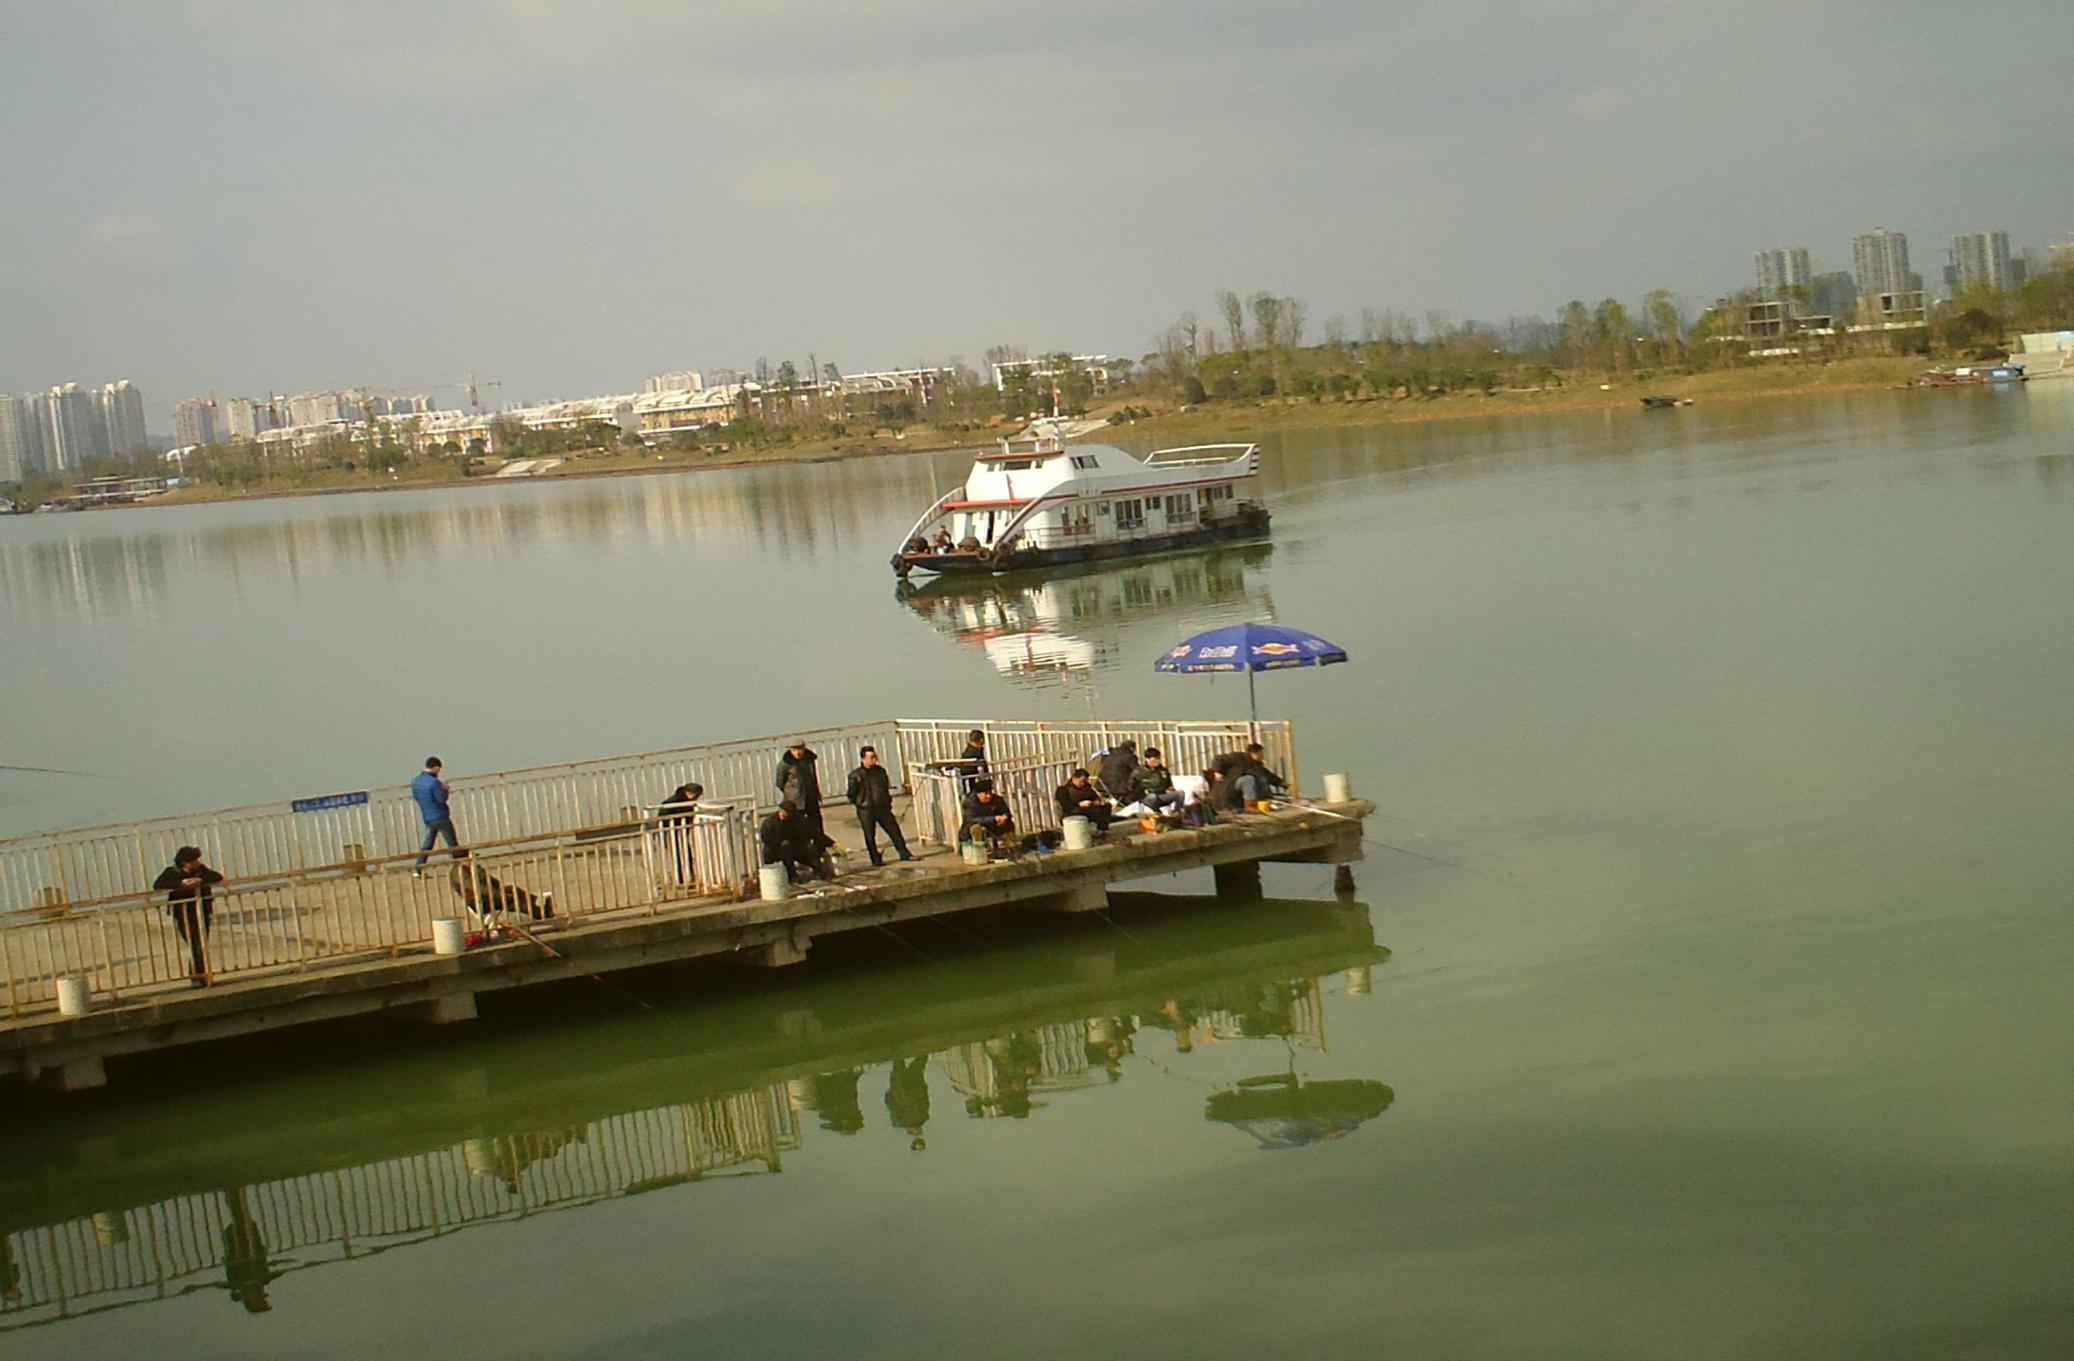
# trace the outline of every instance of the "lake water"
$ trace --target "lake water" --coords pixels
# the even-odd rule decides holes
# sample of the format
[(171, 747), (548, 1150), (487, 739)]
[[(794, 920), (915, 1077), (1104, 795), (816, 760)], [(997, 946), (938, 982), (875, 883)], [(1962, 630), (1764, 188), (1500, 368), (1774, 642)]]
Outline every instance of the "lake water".
[(897, 594), (884, 561), (914, 515), (962, 471), (950, 457), (0, 521), (0, 763), (84, 773), (0, 772), (0, 831), (403, 782), (431, 750), (459, 773), (889, 716), (1237, 716), (1244, 683), (1154, 676), (1152, 657), (1189, 631), (1252, 616), (1305, 626), (1349, 647), (1351, 665), (1261, 678), (1262, 713), (1295, 720), (1305, 773), (1344, 768), (1379, 806), (1355, 904), (1334, 904), (1327, 869), (1270, 866), (1264, 906), (1119, 906), (1113, 920), (1050, 925), (989, 918), (818, 947), (808, 964), (768, 977), (698, 969), (629, 981), (653, 1013), (594, 985), (487, 1003), (482, 1023), (427, 1038), (358, 1028), (114, 1070), (111, 1091), (65, 1102), (0, 1095), (0, 1200), (7, 1356), (1016, 1356), (2020, 1357), (2073, 1355), (2074, 979), (2074, 388), (1932, 393), (1278, 435), (1265, 442), (1274, 544), (1050, 581)]

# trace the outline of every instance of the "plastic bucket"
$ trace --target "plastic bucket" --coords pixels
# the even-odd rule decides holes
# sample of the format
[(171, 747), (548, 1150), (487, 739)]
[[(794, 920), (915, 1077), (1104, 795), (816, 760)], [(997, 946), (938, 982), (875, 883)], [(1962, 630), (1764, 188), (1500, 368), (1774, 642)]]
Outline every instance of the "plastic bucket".
[(86, 1015), (91, 1009), (91, 999), (87, 980), (76, 977), (61, 977), (56, 980), (56, 995), (60, 1014), (69, 1017)]
[(1080, 816), (1071, 816), (1062, 820), (1063, 845), (1066, 850), (1077, 850), (1090, 848), (1094, 843), (1093, 823), (1087, 818)]
[(1350, 779), (1346, 773), (1327, 773), (1323, 776), (1324, 800), (1329, 803), (1344, 803), (1352, 800)]
[(760, 866), (760, 896), (763, 901), (781, 901), (792, 897), (792, 887), (786, 867), (782, 864)]
[(435, 955), (458, 955), (466, 950), (466, 923), (464, 917), (435, 917), (432, 922), (432, 936)]
[(986, 865), (989, 861), (988, 850), (983, 842), (975, 839), (961, 843), (960, 850), (962, 861), (968, 865)]

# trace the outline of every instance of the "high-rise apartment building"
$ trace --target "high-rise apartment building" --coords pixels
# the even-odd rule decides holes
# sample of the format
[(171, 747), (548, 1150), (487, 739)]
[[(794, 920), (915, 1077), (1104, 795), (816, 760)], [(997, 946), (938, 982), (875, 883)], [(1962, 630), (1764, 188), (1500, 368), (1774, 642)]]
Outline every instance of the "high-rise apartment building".
[(2009, 291), (2018, 285), (2007, 231), (1976, 231), (1953, 237), (1949, 253), (1950, 263), (1947, 278), (1955, 294), (1974, 288), (1986, 287), (1998, 291)]
[(217, 406), (213, 398), (191, 398), (177, 402), (173, 410), (175, 444), (182, 447), (214, 443), (218, 437), (216, 420)]
[(0, 392), (0, 482), (15, 482), (41, 467), (40, 440), (32, 437), (34, 428), (32, 407), (26, 399)]
[(1883, 229), (1876, 229), (1853, 239), (1854, 272), (1861, 295), (1921, 290), (1921, 278), (1910, 270), (1907, 239), (1904, 233)]
[(1757, 252), (1755, 258), (1758, 287), (1764, 298), (1775, 300), (1783, 296), (1787, 289), (1810, 286), (1812, 279), (1808, 250), (1801, 247), (1775, 247)]
[(108, 429), (99, 393), (87, 390), (75, 382), (51, 388), (47, 398), (50, 442), (47, 452), (47, 470), (76, 469), (92, 459), (106, 456), (109, 451)]
[(110, 454), (125, 458), (149, 447), (141, 392), (125, 379), (104, 387), (99, 394)]
[(275, 426), (271, 405), (267, 402), (247, 398), (236, 397), (225, 400), (219, 407), (220, 433), (223, 437), (251, 439)]

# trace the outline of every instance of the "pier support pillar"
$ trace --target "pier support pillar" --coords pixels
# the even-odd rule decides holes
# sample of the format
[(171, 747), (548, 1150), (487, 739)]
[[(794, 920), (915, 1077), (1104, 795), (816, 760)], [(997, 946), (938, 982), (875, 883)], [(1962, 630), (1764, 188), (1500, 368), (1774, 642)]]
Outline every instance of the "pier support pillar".
[(1347, 900), (1353, 897), (1356, 887), (1351, 864), (1341, 863), (1334, 869), (1333, 888), (1336, 897), (1341, 900)]
[(741, 951), (736, 957), (740, 962), (753, 966), (771, 968), (784, 967), (804, 962), (807, 956), (807, 945), (788, 936), (760, 946)]
[(1221, 898), (1246, 901), (1258, 900), (1263, 897), (1260, 861), (1241, 861), (1213, 866), (1213, 877), (1217, 895)]
[(72, 1092), (100, 1088), (108, 1084), (104, 1061), (96, 1055), (65, 1060), (55, 1071), (55, 1084), (61, 1091)]
[(478, 1015), (476, 996), (473, 992), (458, 992), (440, 996), (424, 1004), (421, 1018), (430, 1024), (439, 1025), (452, 1024), (476, 1019)]

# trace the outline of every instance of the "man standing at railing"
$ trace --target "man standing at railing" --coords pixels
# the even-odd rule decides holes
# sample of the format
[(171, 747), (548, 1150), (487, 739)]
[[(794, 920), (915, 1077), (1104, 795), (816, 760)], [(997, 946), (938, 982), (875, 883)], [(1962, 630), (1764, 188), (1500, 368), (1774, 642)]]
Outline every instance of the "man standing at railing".
[(450, 787), (442, 777), (442, 761), (435, 756), (426, 758), (425, 767), (412, 782), (411, 793), (420, 811), (426, 831), (413, 871), (414, 877), (423, 877), (423, 869), (436, 841), (443, 837), (450, 850), (458, 847), (458, 837), (450, 812)]
[(856, 811), (862, 831), (864, 847), (871, 865), (880, 867), (885, 863), (877, 844), (877, 833), (884, 829), (902, 862), (916, 859), (910, 851), (898, 822), (892, 815), (893, 798), (889, 773), (880, 762), (875, 748), (867, 745), (860, 749), (860, 764), (849, 775), (846, 798)]
[(201, 851), (197, 847), (183, 846), (176, 851), (173, 864), (158, 876), (152, 887), (168, 893), (168, 906), (180, 939), (191, 951), (191, 986), (198, 988), (208, 986), (205, 940), (210, 928), (213, 914), (212, 887), (223, 881), (224, 876), (203, 864)]

